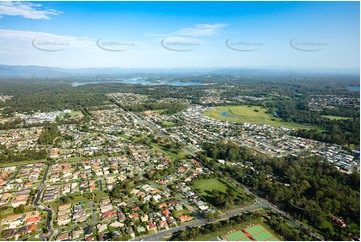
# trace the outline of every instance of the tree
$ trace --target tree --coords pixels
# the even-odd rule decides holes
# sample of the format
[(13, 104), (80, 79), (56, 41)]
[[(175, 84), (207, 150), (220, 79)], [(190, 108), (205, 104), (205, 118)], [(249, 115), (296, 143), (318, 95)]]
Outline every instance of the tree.
[(49, 230), (45, 227), (43, 227), (42, 230), (43, 233), (45, 234), (49, 232)]
[(18, 214), (26, 212), (25, 211), (25, 205), (22, 204), (17, 207), (15, 207), (13, 211), (14, 211), (14, 213)]
[(210, 211), (205, 214), (205, 218), (209, 219), (213, 219), (215, 217), (215, 213), (214, 213)]

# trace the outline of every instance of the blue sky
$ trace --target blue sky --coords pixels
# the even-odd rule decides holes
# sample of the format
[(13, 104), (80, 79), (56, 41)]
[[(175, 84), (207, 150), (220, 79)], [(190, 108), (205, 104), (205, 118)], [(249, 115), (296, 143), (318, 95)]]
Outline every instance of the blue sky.
[(0, 2), (0, 64), (19, 65), (39, 65), (74, 68), (91, 67), (156, 68), (215, 68), (230, 67), (263, 68), (333, 71), (359, 71), (360, 61), (360, 49), (359, 2)]

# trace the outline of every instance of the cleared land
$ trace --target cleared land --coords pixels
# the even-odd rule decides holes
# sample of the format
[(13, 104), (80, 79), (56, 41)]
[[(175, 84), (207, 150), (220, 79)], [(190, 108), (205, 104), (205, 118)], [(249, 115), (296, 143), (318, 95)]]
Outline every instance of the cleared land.
[(352, 118), (346, 117), (336, 116), (328, 115), (324, 115), (321, 117), (327, 118), (331, 120), (345, 120), (350, 119)]
[[(224, 179), (218, 178), (210, 178), (208, 179), (204, 179), (196, 180), (192, 186), (193, 189), (196, 190), (199, 195), (207, 202), (211, 204), (216, 207), (215, 204), (215, 200), (214, 195), (212, 192), (214, 189), (226, 194), (227, 188), (233, 189), (236, 193), (237, 194), (237, 198), (241, 199), (245, 201), (248, 197), (238, 188)], [(239, 205), (232, 206), (229, 208), (239, 207)]]
[(175, 123), (167, 121), (160, 121), (161, 126), (166, 127), (172, 127), (176, 125)]
[(267, 124), (276, 127), (282, 126), (287, 128), (302, 129), (312, 129), (310, 128), (318, 129), (317, 126), (299, 124), (288, 122), (283, 121), (282, 119), (278, 118), (271, 114), (265, 112), (268, 111), (260, 106), (246, 106), (240, 105), (242, 106), (221, 106), (210, 109), (204, 112), (203, 114), (211, 118), (233, 122), (243, 123), (260, 124)]
[(220, 179), (215, 178), (211, 178), (209, 179), (203, 179), (195, 181), (193, 188), (194, 188), (200, 191), (201, 195), (207, 195), (207, 193), (212, 191), (214, 189), (218, 190), (225, 193), (227, 188), (226, 184), (225, 183), (220, 181)]
[[(72, 119), (73, 118), (78, 116), (82, 116), (83, 115), (82, 112), (78, 111), (70, 111), (72, 112), (68, 113)], [(63, 112), (58, 115), (58, 116), (61, 120), (66, 118), (65, 117), (66, 114), (68, 114)]]

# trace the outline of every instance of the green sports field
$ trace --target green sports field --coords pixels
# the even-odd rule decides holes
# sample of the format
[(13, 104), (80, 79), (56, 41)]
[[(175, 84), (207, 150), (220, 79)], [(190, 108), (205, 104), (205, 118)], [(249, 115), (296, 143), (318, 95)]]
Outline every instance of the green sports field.
[(241, 231), (237, 231), (233, 233), (225, 236), (226, 239), (230, 241), (236, 241), (244, 239), (247, 240), (251, 240)]
[(266, 231), (264, 231), (260, 233), (255, 235), (252, 235), (252, 238), (258, 241), (263, 241), (271, 239), (275, 238), (274, 237), (272, 234)]
[(247, 240), (264, 241), (279, 241), (279, 239), (264, 227), (260, 224), (256, 224), (256, 225), (246, 228), (248, 227), (241, 229), (244, 231), (237, 231), (230, 234), (224, 235), (224, 238), (229, 241), (243, 241)]
[(259, 233), (266, 230), (263, 226), (259, 225), (256, 225), (245, 229), (246, 232), (252, 235), (255, 234)]
[(278, 127), (282, 126), (287, 128), (302, 129), (318, 129), (317, 126), (298, 124), (290, 122), (286, 122), (281, 119), (276, 117), (271, 114), (267, 113), (267, 109), (265, 109), (260, 106), (247, 106), (242, 105), (238, 106), (221, 106), (210, 109), (204, 112), (203, 114), (211, 118), (232, 122), (244, 123), (259, 124), (266, 124), (271, 126)]
[[(278, 241), (280, 240), (276, 234), (265, 224), (259, 219), (258, 219), (250, 221), (241, 223), (242, 224), (234, 224), (231, 226), (222, 228), (219, 230), (205, 234), (201, 234), (196, 237), (196, 238), (192, 239), (192, 241), (215, 241), (220, 237), (221, 237), (225, 240), (227, 240), (231, 241), (231, 240), (232, 236), (230, 231), (233, 231), (238, 232), (239, 231), (245, 234), (242, 230), (247, 228), (247, 225), (252, 224), (259, 224), (263, 226), (267, 231), (271, 232), (275, 239), (268, 239), (270, 240), (274, 240)], [(246, 237), (241, 238), (237, 241), (248, 241), (252, 240), (252, 239), (246, 236)], [(238, 234), (240, 238), (241, 236), (243, 234)], [(231, 236), (231, 238), (227, 238), (227, 236)]]

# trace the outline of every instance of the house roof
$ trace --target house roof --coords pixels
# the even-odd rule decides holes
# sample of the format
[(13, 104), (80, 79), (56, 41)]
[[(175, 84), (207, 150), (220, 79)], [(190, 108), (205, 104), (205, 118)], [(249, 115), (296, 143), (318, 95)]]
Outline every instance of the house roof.
[(107, 217), (115, 215), (117, 212), (114, 210), (110, 210), (112, 211), (109, 211), (102, 213), (102, 217)]
[(109, 225), (111, 227), (118, 227), (119, 228), (120, 227), (124, 227), (124, 224), (117, 221), (114, 222)]
[(71, 204), (68, 204), (60, 206), (58, 208), (59, 211), (71, 208)]
[(166, 221), (160, 221), (159, 224), (160, 227), (167, 227), (168, 225)]
[(183, 215), (178, 218), (182, 221), (186, 221), (190, 220), (190, 217), (187, 215)]
[(162, 212), (165, 216), (169, 216), (170, 215), (170, 211), (167, 209), (163, 210)]
[(148, 222), (147, 227), (148, 225), (148, 229), (155, 229), (156, 227), (156, 225), (154, 223), (150, 222)]
[(69, 234), (67, 233), (63, 233), (57, 236), (57, 240), (67, 240), (69, 238)]
[(37, 217), (31, 217), (26, 220), (26, 223), (36, 223), (40, 221), (41, 217), (35, 216)]
[(30, 226), (29, 224), (28, 231), (35, 231), (37, 228), (37, 224), (31, 224)]
[(10, 221), (13, 221), (17, 220), (23, 216), (23, 214), (15, 214), (13, 215), (9, 215), (2, 220)]
[(167, 207), (167, 204), (165, 203), (161, 203), (160, 205), (159, 203), (159, 208)]

